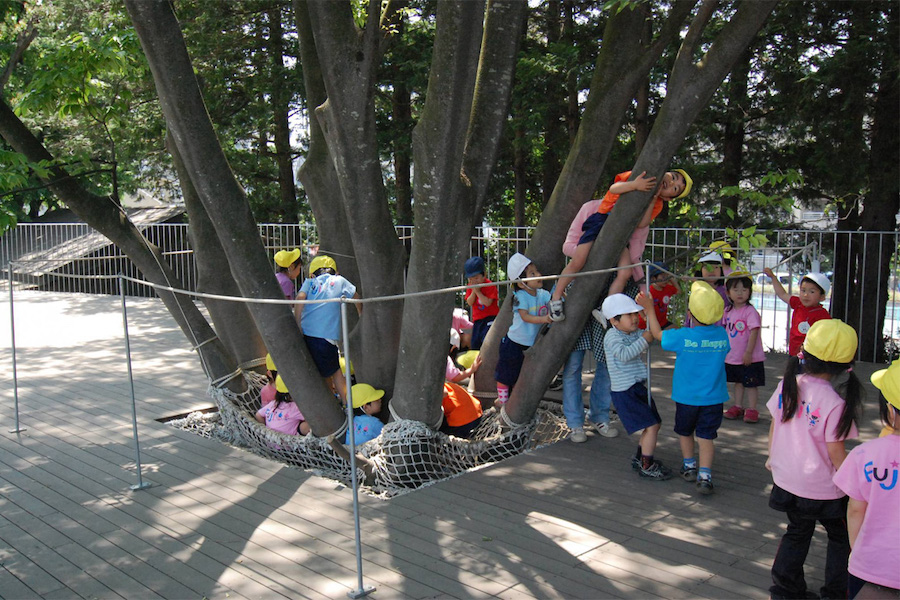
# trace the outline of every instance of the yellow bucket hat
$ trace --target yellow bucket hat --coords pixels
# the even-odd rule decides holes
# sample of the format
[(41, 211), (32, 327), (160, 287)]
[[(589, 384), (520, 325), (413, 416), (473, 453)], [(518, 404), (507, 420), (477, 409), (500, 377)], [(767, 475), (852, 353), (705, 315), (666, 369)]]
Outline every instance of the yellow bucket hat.
[(272, 358), (270, 353), (267, 353), (265, 360), (266, 369), (270, 371), (277, 371), (277, 369), (273, 359)]
[(316, 256), (310, 263), (309, 270), (311, 277), (320, 269), (325, 268), (332, 268), (337, 274), (337, 265), (332, 257), (325, 255)]
[(679, 173), (684, 177), (685, 181), (685, 188), (683, 192), (678, 196), (674, 199), (680, 199), (686, 197), (689, 193), (691, 191), (693, 182), (691, 178), (684, 169), (673, 169), (673, 171)]
[(277, 391), (283, 393), (289, 393), (289, 392), (281, 376), (282, 375), (277, 375), (275, 383)]
[(895, 360), (887, 369), (883, 369), (873, 373), (870, 379), (873, 385), (880, 390), (889, 404), (900, 410), (900, 360)]
[(461, 366), (466, 369), (470, 368), (479, 354), (479, 350), (470, 350), (456, 356), (456, 362)]
[(359, 408), (384, 396), (384, 391), (376, 389), (372, 386), (364, 383), (360, 383), (352, 386), (351, 390), (352, 402), (353, 408)]
[(827, 319), (818, 321), (811, 326), (803, 343), (803, 351), (823, 361), (841, 363), (849, 363), (854, 360), (858, 345), (858, 339), (856, 331), (850, 326), (838, 319)]
[(274, 257), (275, 263), (280, 267), (285, 268), (289, 267), (300, 258), (301, 252), (299, 248), (296, 248), (290, 251), (283, 250), (276, 253)]
[(705, 281), (694, 281), (691, 287), (689, 299), (689, 308), (692, 315), (701, 323), (709, 325), (715, 323), (721, 319), (724, 313), (724, 302), (720, 294)]

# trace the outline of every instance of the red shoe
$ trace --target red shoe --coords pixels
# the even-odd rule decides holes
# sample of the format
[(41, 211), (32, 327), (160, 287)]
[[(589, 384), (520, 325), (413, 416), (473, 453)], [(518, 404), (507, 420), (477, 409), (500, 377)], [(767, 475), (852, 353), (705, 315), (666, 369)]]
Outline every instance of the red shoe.
[(741, 406), (733, 405), (723, 414), (724, 419), (735, 420), (741, 418), (744, 414), (744, 410)]
[(759, 419), (759, 413), (757, 410), (748, 408), (745, 412), (743, 419), (745, 423), (757, 423)]

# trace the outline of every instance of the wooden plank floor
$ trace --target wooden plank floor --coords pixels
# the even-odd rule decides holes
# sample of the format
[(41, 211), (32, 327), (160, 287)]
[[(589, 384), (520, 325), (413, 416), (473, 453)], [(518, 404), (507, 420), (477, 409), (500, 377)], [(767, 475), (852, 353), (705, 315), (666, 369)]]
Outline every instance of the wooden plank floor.
[[(155, 485), (143, 491), (129, 490), (137, 482), (120, 304), (116, 298), (16, 292), (15, 311), (21, 434), (7, 433), (14, 425), (10, 337), (3, 333), (0, 456), (0, 598), (342, 598), (357, 586), (351, 491), (345, 486), (158, 423), (155, 418), (209, 404), (197, 359), (159, 302), (129, 299), (129, 319), (144, 479)], [(783, 527), (781, 515), (766, 507), (770, 478), (763, 466), (768, 418), (755, 425), (725, 421), (717, 444), (715, 496), (699, 497), (692, 485), (677, 479), (659, 483), (640, 479), (629, 467), (636, 439), (590, 437), (586, 444), (559, 443), (388, 501), (360, 496), (364, 583), (376, 586), (375, 598), (765, 598), (770, 567)], [(674, 406), (668, 399), (672, 361), (658, 349), (654, 353), (654, 390), (664, 421), (657, 457), (676, 467), (681, 459), (672, 426)], [(808, 559), (807, 576), (812, 590), (821, 585), (825, 546), (819, 533)], [(773, 356), (767, 362), (768, 385), (760, 396), (763, 404), (776, 384), (784, 360)], [(861, 430), (867, 439), (877, 432), (877, 411), (871, 401)], [(9, 310), (0, 315), (0, 330), (9, 332)], [(856, 371), (866, 379), (876, 365), (860, 365)]]

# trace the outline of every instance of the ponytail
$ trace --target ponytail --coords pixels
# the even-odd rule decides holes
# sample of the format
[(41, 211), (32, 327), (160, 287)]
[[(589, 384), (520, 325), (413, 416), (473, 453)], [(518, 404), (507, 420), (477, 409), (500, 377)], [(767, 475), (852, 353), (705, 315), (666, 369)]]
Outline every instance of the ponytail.
[(782, 416), (781, 421), (786, 422), (792, 418), (796, 412), (799, 404), (799, 392), (796, 378), (800, 368), (800, 359), (796, 356), (792, 356), (788, 359), (782, 384)]

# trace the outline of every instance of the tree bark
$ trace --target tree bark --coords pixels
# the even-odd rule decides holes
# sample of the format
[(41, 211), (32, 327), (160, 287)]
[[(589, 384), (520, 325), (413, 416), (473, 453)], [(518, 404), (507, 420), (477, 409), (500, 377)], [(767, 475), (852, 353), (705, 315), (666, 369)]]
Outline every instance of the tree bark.
[[(743, 145), (745, 133), (745, 120), (750, 101), (747, 93), (750, 64), (753, 53), (748, 47), (741, 56), (731, 73), (728, 89), (728, 103), (723, 130), (723, 141), (722, 186), (738, 186), (741, 180), (743, 157)], [(720, 211), (720, 221), (723, 226), (734, 226), (738, 221), (738, 196), (729, 196), (722, 200)]]
[[(281, 300), (283, 295), (272, 273), (271, 262), (264, 249), (244, 192), (236, 181), (226, 160), (207, 114), (178, 23), (167, 0), (126, 0), (126, 5), (152, 72), (165, 118), (193, 185), (215, 228), (230, 265), (231, 272), (244, 297), (259, 300)], [(345, 421), (341, 408), (325, 385), (309, 355), (306, 345), (289, 306), (275, 303), (252, 303), (249, 308), (264, 341), (272, 354), (289, 389), (304, 390), (303, 394), (296, 394), (295, 399), (317, 436), (329, 436), (343, 429)]]
[(271, 64), (271, 104), (273, 113), (275, 157), (278, 170), (278, 179), (280, 198), (280, 207), (279, 211), (288, 222), (296, 221), (298, 215), (296, 189), (294, 181), (293, 162), (290, 141), (289, 112), (289, 95), (286, 89), (286, 71), (283, 60), (284, 50), (281, 7), (274, 7), (266, 11), (269, 24), (268, 49)]

